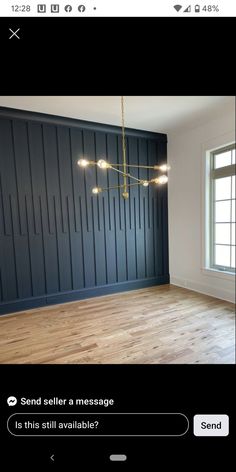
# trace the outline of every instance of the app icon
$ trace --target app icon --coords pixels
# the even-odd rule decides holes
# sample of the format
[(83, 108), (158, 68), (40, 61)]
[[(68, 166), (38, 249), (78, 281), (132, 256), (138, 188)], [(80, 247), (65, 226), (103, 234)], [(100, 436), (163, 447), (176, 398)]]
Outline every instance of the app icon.
[(37, 12), (40, 13), (46, 13), (46, 5), (44, 4), (38, 4), (37, 7)]
[(9, 406), (15, 406), (17, 403), (17, 398), (13, 396), (9, 396), (11, 397), (8, 397), (7, 402)]
[(58, 5), (60, 4), (52, 4), (51, 7), (51, 12), (54, 13), (59, 13), (60, 6)]

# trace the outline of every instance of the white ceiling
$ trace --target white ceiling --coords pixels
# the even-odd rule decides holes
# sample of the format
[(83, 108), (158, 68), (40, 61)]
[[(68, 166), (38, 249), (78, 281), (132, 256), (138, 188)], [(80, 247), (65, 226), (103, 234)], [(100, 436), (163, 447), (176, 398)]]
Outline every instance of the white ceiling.
[[(157, 132), (168, 132), (173, 131), (179, 128), (196, 126), (205, 122), (225, 112), (234, 110), (235, 104), (235, 97), (229, 96), (125, 96), (125, 127), (147, 130)], [(9, 107), (39, 112), (108, 124), (116, 125), (120, 126), (121, 122), (120, 101), (120, 97), (116, 96), (0, 96), (0, 106)]]

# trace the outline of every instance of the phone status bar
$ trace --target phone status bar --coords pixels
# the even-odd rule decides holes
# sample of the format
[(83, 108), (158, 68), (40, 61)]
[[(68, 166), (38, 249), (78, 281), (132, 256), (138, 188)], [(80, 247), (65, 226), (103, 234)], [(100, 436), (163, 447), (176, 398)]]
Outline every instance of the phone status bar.
[(15, 2), (7, 0), (1, 0), (0, 5), (0, 17), (16, 17), (20, 16), (29, 17), (107, 17), (201, 17), (236, 17), (236, 3), (231, 0), (217, 0), (205, 3), (201, 0), (198, 0), (199, 4), (194, 1), (190, 2), (178, 3), (174, 0), (150, 0), (135, 2), (131, 0), (95, 0), (72, 0), (66, 1), (53, 0), (28, 0)]

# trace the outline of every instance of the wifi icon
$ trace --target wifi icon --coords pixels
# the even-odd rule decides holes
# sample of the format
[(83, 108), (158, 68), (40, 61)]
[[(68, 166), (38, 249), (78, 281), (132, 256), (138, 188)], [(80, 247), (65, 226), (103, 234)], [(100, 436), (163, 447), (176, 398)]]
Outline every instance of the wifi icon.
[(174, 7), (177, 12), (179, 12), (181, 10), (182, 6), (183, 5), (175, 5)]

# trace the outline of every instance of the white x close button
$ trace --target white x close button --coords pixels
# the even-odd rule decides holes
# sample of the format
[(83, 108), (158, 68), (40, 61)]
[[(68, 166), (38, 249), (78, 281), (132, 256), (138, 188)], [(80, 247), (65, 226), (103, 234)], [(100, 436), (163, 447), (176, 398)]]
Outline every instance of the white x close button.
[(20, 39), (19, 33), (20, 29), (21, 28), (16, 29), (15, 31), (10, 28), (9, 29), (9, 30), (11, 34), (9, 37), (9, 39), (16, 38), (16, 39)]
[(229, 432), (229, 419), (228, 415), (194, 415), (194, 435), (197, 436), (228, 436)]

